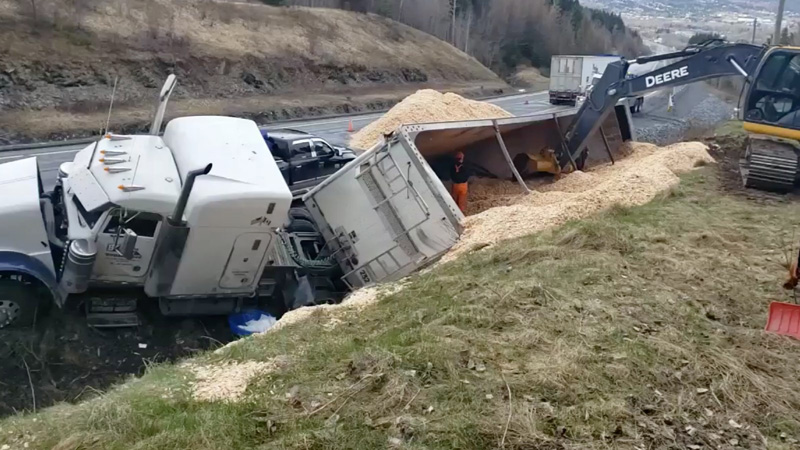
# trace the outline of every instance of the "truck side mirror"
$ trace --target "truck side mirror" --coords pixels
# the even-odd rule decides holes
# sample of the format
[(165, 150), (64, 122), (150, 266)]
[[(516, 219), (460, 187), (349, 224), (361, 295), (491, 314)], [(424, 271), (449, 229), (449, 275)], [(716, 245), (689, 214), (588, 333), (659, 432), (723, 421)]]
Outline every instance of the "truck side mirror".
[(122, 241), (116, 250), (118, 254), (128, 260), (134, 259), (137, 240), (138, 237), (136, 233), (129, 229), (126, 228), (122, 230)]

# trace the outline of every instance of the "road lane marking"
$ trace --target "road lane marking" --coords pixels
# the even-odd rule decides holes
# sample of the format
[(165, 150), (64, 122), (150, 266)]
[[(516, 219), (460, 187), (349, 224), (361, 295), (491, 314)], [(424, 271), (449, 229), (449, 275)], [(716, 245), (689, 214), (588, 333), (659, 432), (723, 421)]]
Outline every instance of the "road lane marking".
[[(381, 116), (382, 114), (371, 116), (360, 116), (356, 115), (351, 118), (347, 118), (337, 119), (326, 121), (320, 122), (304, 123), (293, 125), (295, 124), (289, 123), (285, 124), (286, 126), (274, 129), (289, 128), (300, 128), (330, 124), (342, 123), (346, 124), (349, 120), (358, 121), (368, 120), (372, 120)], [(271, 125), (267, 125), (263, 128), (271, 129)]]
[(18, 155), (0, 157), (0, 160), (10, 159), (17, 158), (21, 158), (37, 156), (43, 156), (59, 154), (76, 153), (83, 149), (77, 149), (75, 150), (69, 150), (57, 151), (37, 153), (30, 153)]

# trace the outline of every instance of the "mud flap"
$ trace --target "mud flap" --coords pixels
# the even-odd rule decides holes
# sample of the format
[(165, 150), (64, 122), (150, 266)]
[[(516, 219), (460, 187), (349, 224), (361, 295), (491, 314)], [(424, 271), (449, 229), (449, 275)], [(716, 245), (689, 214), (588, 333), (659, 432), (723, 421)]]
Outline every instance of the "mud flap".
[(769, 307), (769, 312), (765, 329), (766, 331), (795, 338), (800, 340), (800, 305), (780, 302), (772, 302)]

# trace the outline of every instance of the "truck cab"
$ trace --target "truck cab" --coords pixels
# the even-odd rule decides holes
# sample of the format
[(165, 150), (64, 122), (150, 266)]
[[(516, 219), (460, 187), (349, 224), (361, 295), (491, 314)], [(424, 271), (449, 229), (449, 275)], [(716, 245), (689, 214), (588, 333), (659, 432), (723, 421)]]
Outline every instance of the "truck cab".
[[(237, 305), (237, 299), (253, 297), (269, 261), (267, 257), (277, 240), (275, 230), (286, 225), (292, 197), (254, 122), (230, 117), (189, 117), (171, 120), (162, 136), (147, 135), (123, 136), (108, 134), (77, 153), (73, 161), (62, 166), (53, 192), (42, 191), (35, 157), (0, 166), (0, 223), (6, 231), (0, 237), (0, 327), (30, 318), (41, 304), (25, 300), (46, 293), (61, 306), (69, 296), (84, 294), (91, 288), (137, 289), (162, 303), (162, 311), (186, 299), (213, 299), (214, 304)], [(210, 171), (195, 183), (193, 173), (204, 166)]]

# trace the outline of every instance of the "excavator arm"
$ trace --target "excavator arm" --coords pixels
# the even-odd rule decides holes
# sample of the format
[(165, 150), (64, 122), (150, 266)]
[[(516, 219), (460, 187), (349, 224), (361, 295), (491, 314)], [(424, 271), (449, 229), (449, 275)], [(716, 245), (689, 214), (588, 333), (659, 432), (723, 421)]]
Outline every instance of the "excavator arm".
[[(562, 169), (566, 169), (572, 163), (576, 168), (581, 169), (586, 158), (581, 157), (586, 148), (590, 136), (595, 133), (620, 99), (627, 97), (636, 97), (652, 91), (679, 86), (703, 80), (726, 76), (741, 76), (749, 78), (754, 74), (767, 48), (748, 44), (732, 44), (710, 41), (701, 45), (691, 46), (681, 51), (665, 54), (638, 58), (632, 62), (621, 60), (609, 64), (602, 76), (579, 110), (573, 123), (567, 131), (563, 148), (556, 152), (556, 157)], [(669, 60), (682, 58), (668, 65), (636, 77), (625, 79), (630, 65)]]

